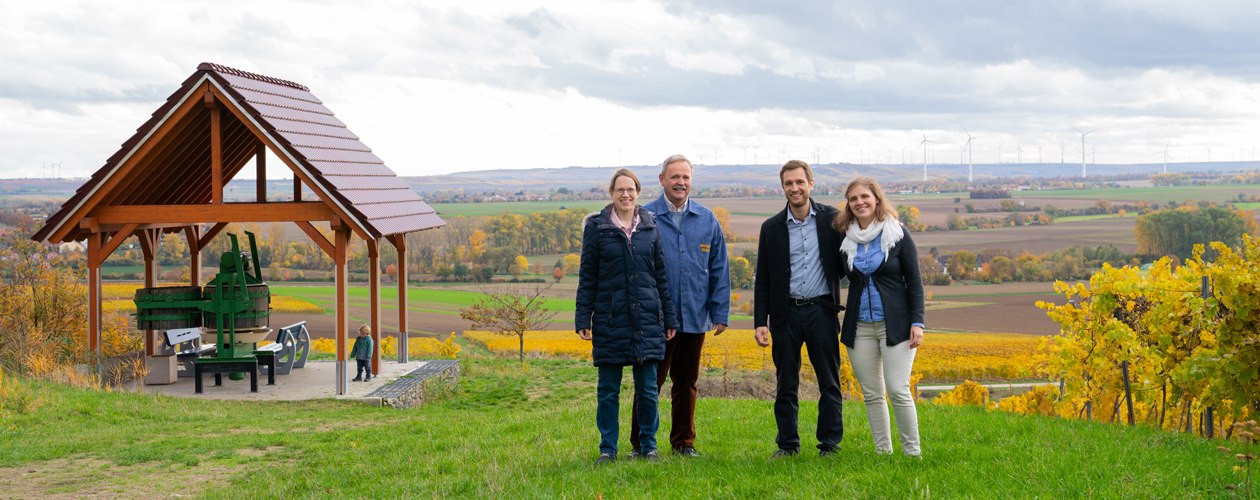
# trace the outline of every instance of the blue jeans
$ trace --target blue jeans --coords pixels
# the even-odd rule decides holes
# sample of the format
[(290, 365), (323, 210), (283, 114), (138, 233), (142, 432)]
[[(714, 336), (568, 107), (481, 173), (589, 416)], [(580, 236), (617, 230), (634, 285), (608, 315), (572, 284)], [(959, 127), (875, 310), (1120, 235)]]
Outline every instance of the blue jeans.
[[(596, 423), (601, 436), (600, 452), (616, 456), (617, 450), (619, 419), (619, 399), (624, 365), (598, 366), (597, 405)], [(657, 361), (648, 361), (641, 364), (628, 365), (632, 368), (635, 387), (635, 398), (637, 406), (639, 428), (630, 430), (638, 433), (640, 449), (644, 453), (657, 449), (655, 436), (659, 426), (658, 413)]]

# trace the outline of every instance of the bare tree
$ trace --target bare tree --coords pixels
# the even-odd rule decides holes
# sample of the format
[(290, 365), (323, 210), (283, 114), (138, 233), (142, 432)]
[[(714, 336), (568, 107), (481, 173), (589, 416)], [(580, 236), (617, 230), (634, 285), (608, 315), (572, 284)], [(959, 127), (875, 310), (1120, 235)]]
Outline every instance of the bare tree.
[(490, 330), (502, 335), (516, 335), (519, 340), (519, 348), (520, 362), (524, 364), (524, 338), (527, 331), (536, 330), (549, 322), (557, 312), (545, 309), (545, 293), (551, 288), (551, 284), (535, 286), (532, 292), (516, 291), (506, 288), (495, 290), (481, 289), (485, 297), (469, 307), (460, 309), (460, 317), (473, 323), (473, 328)]

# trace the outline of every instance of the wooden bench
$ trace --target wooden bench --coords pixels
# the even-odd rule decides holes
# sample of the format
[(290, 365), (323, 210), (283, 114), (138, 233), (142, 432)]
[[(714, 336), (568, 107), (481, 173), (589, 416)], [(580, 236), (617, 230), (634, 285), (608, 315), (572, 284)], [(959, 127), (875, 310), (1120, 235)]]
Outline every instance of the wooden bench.
[(214, 373), (215, 386), (222, 386), (222, 373), (235, 373), (248, 372), (250, 376), (250, 392), (258, 393), (258, 360), (255, 356), (246, 358), (202, 358), (194, 360), (195, 394), (203, 394), (203, 383), (202, 374), (207, 373)]

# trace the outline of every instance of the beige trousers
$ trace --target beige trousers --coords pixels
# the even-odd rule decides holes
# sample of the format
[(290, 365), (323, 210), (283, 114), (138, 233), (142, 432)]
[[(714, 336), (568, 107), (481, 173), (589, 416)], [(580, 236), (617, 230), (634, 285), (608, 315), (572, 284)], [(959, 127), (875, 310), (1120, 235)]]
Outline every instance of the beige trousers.
[(910, 349), (908, 340), (891, 347), (886, 345), (886, 327), (884, 322), (871, 323), (858, 321), (854, 348), (847, 348), (848, 356), (857, 379), (861, 387), (876, 451), (882, 454), (892, 453), (889, 413), (885, 397), (886, 390), (896, 419), (903, 452), (910, 456), (921, 456), (915, 400), (910, 391), (910, 374), (917, 349)]

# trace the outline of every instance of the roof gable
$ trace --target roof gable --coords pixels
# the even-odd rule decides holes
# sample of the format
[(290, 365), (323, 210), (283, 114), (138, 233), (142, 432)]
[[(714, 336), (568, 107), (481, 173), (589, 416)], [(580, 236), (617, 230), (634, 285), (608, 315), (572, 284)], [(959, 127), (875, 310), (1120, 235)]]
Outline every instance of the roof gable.
[(198, 104), (198, 99), (222, 103), (229, 112), (219, 113), (222, 175), (224, 184), (246, 166), (264, 143), (293, 170), (323, 202), (366, 239), (443, 226), (444, 222), (403, 181), (304, 86), (297, 83), (203, 62), (114, 155), (31, 237), (39, 241), (51, 238), (68, 241), (86, 238), (86, 230), (77, 228), (79, 221), (98, 205), (198, 205), (212, 202), (210, 107)]

